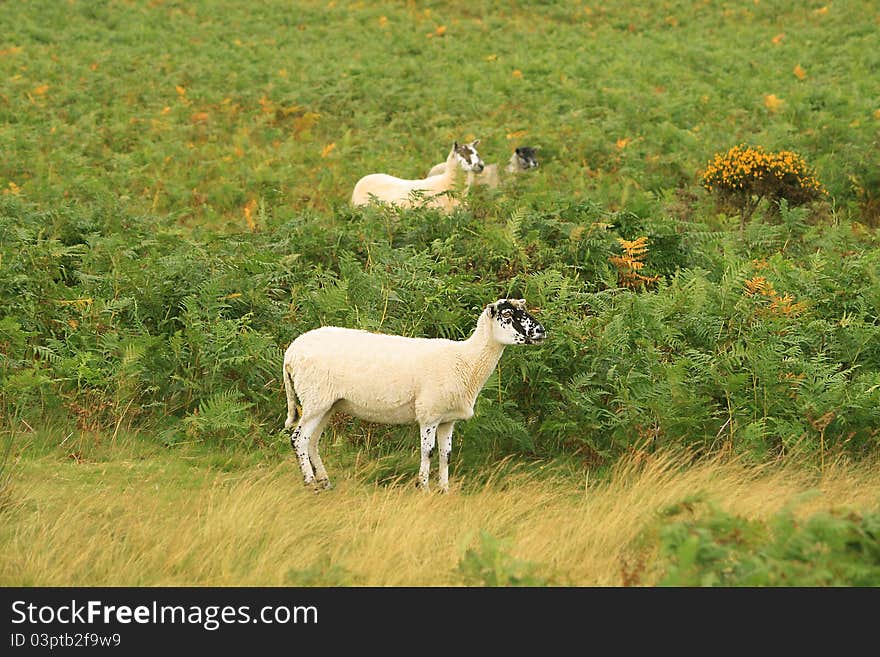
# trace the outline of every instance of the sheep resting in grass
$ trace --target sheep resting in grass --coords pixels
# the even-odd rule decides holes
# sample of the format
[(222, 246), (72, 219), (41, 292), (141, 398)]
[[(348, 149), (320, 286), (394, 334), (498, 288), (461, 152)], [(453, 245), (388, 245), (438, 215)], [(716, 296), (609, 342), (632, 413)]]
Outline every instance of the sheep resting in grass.
[(303, 407), (291, 439), (307, 487), (330, 488), (330, 482), (318, 451), (319, 437), (333, 414), (338, 411), (372, 422), (392, 424), (419, 423), (421, 435), (421, 459), (417, 485), (428, 491), (430, 460), (435, 444), (439, 442), (439, 489), (448, 492), (448, 465), (454, 422), (472, 418), (477, 397), (508, 344), (540, 344), (546, 336), (545, 328), (526, 311), (524, 299), (501, 299), (484, 307), (472, 336), (462, 341), (434, 338), (415, 338), (336, 327), (323, 327), (306, 332), (295, 339), (285, 351), (283, 370), (288, 409), (285, 428), (292, 428), (298, 417), (297, 398)]
[[(465, 195), (469, 186), (470, 176), (483, 170), (484, 165), (476, 149), (479, 139), (466, 144), (460, 144), (456, 141), (449, 153), (442, 173), (419, 180), (408, 180), (382, 173), (375, 173), (364, 176), (357, 182), (351, 197), (351, 203), (355, 206), (367, 205), (372, 201), (382, 202), (405, 208), (421, 206), (441, 209), (447, 213), (461, 204), (460, 198), (449, 192), (460, 192)], [(463, 184), (459, 179), (459, 169), (469, 175)]]
[[(525, 146), (516, 148), (504, 170), (506, 174), (514, 175), (538, 166), (538, 162), (536, 158), (536, 148)], [(486, 185), (494, 189), (500, 185), (502, 179), (498, 164), (490, 164), (485, 166), (481, 173), (469, 173), (468, 185)], [(446, 169), (446, 163), (442, 162), (434, 166), (428, 173), (428, 177), (442, 174)]]

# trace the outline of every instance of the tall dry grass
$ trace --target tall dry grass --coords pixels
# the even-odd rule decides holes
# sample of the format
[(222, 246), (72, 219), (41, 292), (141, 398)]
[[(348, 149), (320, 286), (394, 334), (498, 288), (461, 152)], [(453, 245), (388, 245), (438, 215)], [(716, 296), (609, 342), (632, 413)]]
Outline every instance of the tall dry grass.
[(664, 508), (699, 493), (725, 511), (753, 519), (766, 518), (794, 503), (797, 514), (811, 514), (822, 509), (874, 507), (880, 498), (880, 471), (869, 464), (830, 464), (822, 475), (804, 466), (753, 466), (728, 458), (690, 462), (683, 456), (663, 454), (621, 460), (609, 475), (597, 481), (548, 474), (535, 469), (503, 474), (501, 469), (483, 487), (460, 487), (447, 496), (419, 493), (408, 480), (389, 485), (368, 484), (369, 466), (362, 466), (338, 481), (336, 489), (318, 495), (302, 489), (296, 471), (289, 464), (208, 478), (203, 484), (171, 480), (161, 469), (125, 476), (122, 465), (95, 465), (97, 481), (28, 480), (17, 489), (22, 502), (6, 513), (1, 531), (0, 585), (13, 585), (336, 585), (423, 586), (463, 584), (458, 564), (464, 552), (477, 543), (481, 530), (506, 540), (512, 557), (534, 563), (542, 575), (561, 585), (616, 586), (624, 582), (651, 585), (658, 576), (644, 538)]

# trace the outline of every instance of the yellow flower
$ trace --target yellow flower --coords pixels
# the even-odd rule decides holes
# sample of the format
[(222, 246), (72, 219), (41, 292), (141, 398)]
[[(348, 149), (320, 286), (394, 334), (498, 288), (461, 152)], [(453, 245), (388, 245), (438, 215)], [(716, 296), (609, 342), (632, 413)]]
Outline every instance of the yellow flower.
[(775, 113), (781, 108), (784, 103), (785, 102), (774, 94), (768, 94), (764, 96), (764, 104), (770, 112)]

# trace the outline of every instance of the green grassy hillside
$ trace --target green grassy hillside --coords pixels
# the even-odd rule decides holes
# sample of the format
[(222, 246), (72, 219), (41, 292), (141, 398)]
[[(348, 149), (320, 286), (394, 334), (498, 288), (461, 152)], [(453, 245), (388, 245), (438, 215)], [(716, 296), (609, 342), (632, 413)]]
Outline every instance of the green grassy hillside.
[(514, 145), (529, 144), (543, 148), (543, 170), (530, 183), (528, 200), (542, 201), (549, 195), (594, 200), (612, 208), (658, 212), (667, 193), (690, 187), (712, 153), (741, 141), (798, 151), (814, 163), (840, 208), (858, 203), (860, 193), (876, 196), (877, 98), (875, 73), (880, 66), (877, 8), (870, 0), (832, 3), (666, 1), (641, 3), (517, 2), (501, 7), (482, 1), (424, 3), (262, 2), (255, 5), (212, 0), (192, 2), (51, 2), (3, 3), (0, 16), (7, 29), (0, 47), (2, 184), (33, 201), (53, 205), (64, 199), (119, 205), (135, 213), (161, 213), (191, 225), (246, 227), (242, 211), (249, 201), (263, 202), (273, 215), (289, 216), (310, 208), (325, 211), (343, 204), (360, 175), (377, 170), (414, 178), (445, 157), (453, 140), (480, 137), (487, 161), (506, 160)]

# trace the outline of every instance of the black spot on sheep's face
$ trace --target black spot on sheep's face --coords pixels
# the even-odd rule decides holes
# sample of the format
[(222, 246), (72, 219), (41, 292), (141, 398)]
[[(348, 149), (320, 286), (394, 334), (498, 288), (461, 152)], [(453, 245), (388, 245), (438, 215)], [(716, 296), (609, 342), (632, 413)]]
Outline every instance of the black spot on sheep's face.
[(519, 169), (524, 170), (537, 167), (538, 166), (538, 162), (536, 158), (536, 149), (531, 147), (520, 147), (515, 149), (516, 162)]
[(525, 299), (501, 299), (489, 306), (489, 311), (493, 321), (493, 329), (495, 338), (502, 344), (540, 344), (546, 338), (546, 330), (536, 319), (525, 310)]
[(466, 144), (459, 145), (456, 141), (454, 147), (455, 156), (458, 161), (460, 166), (466, 171), (472, 171), (476, 173), (482, 172), (485, 166), (476, 149), (476, 147), (480, 140), (478, 139)]

